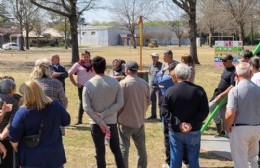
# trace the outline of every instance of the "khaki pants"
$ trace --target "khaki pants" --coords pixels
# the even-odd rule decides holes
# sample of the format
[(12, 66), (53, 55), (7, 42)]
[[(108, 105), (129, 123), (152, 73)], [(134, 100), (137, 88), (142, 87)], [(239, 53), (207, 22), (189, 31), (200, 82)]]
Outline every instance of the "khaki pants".
[(232, 127), (232, 131), (229, 135), (230, 139), (231, 155), (234, 161), (234, 167), (237, 168), (246, 168), (250, 167), (254, 168), (258, 168), (258, 164), (257, 163), (259, 150), (260, 130), (260, 126), (234, 126), (236, 127)]

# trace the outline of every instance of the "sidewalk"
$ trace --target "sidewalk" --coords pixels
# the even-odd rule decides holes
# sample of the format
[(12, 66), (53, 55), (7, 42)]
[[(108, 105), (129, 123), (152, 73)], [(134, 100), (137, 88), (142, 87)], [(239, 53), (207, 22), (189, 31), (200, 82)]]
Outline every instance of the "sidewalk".
[(221, 137), (215, 138), (215, 137), (211, 135), (205, 136), (206, 135), (202, 136), (201, 145), (201, 149), (207, 151), (213, 152), (215, 154), (225, 158), (231, 160), (230, 147), (229, 139), (225, 138), (226, 137)]

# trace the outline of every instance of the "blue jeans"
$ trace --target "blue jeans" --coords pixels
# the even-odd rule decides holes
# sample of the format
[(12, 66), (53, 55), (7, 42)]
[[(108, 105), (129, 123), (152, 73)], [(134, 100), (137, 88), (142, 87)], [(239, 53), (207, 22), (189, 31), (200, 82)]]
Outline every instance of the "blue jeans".
[(199, 168), (199, 157), (200, 149), (201, 135), (200, 131), (194, 131), (186, 133), (178, 132), (174, 132), (170, 131), (169, 133), (170, 145), (170, 167), (173, 168), (181, 168), (182, 166), (182, 161), (185, 149), (187, 152), (188, 159), (190, 168)]

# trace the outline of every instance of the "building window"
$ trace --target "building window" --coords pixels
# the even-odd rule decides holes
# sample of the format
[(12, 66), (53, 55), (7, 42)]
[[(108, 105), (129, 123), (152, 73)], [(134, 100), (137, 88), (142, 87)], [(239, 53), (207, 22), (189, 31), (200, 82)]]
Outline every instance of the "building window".
[(93, 31), (92, 30), (91, 35), (95, 35), (95, 32)]
[(82, 35), (86, 35), (86, 32), (82, 32)]

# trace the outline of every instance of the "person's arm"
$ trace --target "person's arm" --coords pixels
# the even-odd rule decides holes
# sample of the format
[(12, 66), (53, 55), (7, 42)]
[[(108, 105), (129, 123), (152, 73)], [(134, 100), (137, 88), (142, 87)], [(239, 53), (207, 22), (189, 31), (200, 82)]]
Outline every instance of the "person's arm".
[(3, 144), (0, 142), (0, 152), (4, 155), (2, 156), (4, 160), (5, 156), (6, 158), (7, 151)]
[(68, 77), (68, 73), (64, 67), (63, 66), (59, 66), (60, 69), (59, 74), (59, 78), (64, 78), (64, 79)]
[(65, 109), (67, 108), (68, 104), (68, 100), (66, 96), (61, 82), (57, 80), (56, 79), (55, 88), (56, 88), (56, 92), (58, 95), (58, 100)]
[(5, 137), (9, 137), (8, 136), (10, 124), (8, 124), (4, 129), (0, 135), (0, 140), (3, 140), (7, 138)]
[(7, 104), (4, 100), (2, 107), (2, 109), (0, 111), (0, 123), (1, 123), (6, 113), (7, 112), (11, 112), (12, 110), (12, 106), (14, 105), (10, 104)]
[(74, 86), (78, 87), (82, 87), (82, 86), (78, 84), (75, 80), (73, 75), (77, 72), (77, 69), (78, 65), (79, 64), (75, 63), (68, 72), (68, 75), (70, 80)]
[(24, 127), (24, 118), (23, 113), (26, 108), (22, 107), (20, 107), (14, 116), (13, 120), (10, 125), (8, 139), (9, 137), (10, 142), (13, 147), (15, 151), (17, 151), (19, 142), (22, 138), (23, 137), (25, 128)]
[(66, 109), (59, 104), (57, 102), (57, 106), (58, 110), (61, 114), (61, 126), (66, 126), (70, 124), (71, 120), (69, 113), (66, 111)]
[(146, 95), (146, 99), (147, 103), (146, 101), (146, 106), (145, 111), (147, 111), (151, 101), (150, 100), (150, 90), (149, 85), (147, 85), (145, 95)]
[(123, 93), (121, 88), (118, 84), (118, 89), (115, 103), (113, 104), (107, 108), (102, 112), (101, 113), (104, 119), (105, 118), (113, 114), (116, 112), (116, 113), (122, 108), (124, 104)]
[(17, 152), (18, 152), (18, 150), (19, 142), (10, 142), (12, 147), (13, 147), (14, 151)]
[(233, 85), (232, 85), (228, 87), (225, 91), (220, 93), (213, 101), (216, 103), (220, 102), (220, 100), (221, 100), (226, 96), (227, 96), (229, 92), (233, 87)]
[(237, 109), (237, 100), (238, 96), (236, 92), (235, 94), (235, 89), (237, 89), (236, 87), (234, 88), (228, 93), (228, 97), (227, 108), (225, 115), (225, 128), (228, 133), (230, 133), (232, 128), (232, 125), (234, 122), (235, 117)]
[(226, 113), (225, 114), (225, 129), (227, 132), (228, 133), (232, 132), (231, 131), (232, 125), (234, 121), (235, 117), (236, 111), (231, 109), (227, 109)]
[(105, 124), (102, 118), (103, 117), (98, 116), (95, 112), (91, 105), (91, 101), (89, 96), (88, 89), (86, 86), (84, 86), (82, 96), (83, 108), (86, 113), (87, 111), (87, 113), (92, 120), (99, 125), (101, 125)]
[(192, 127), (193, 128), (197, 126), (199, 124), (203, 124), (201, 123), (205, 120), (209, 113), (209, 109), (207, 96), (205, 91), (203, 89), (203, 93), (200, 95), (202, 96), (197, 98), (202, 100), (200, 100), (200, 105), (198, 113), (196, 116), (194, 116), (190, 123)]

